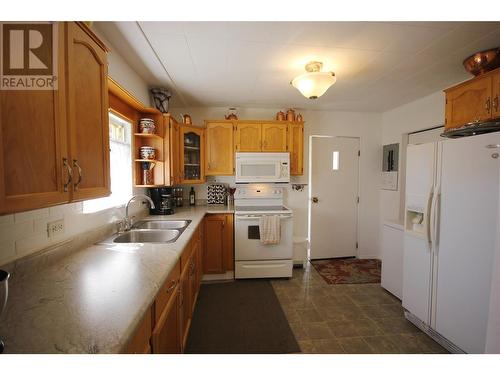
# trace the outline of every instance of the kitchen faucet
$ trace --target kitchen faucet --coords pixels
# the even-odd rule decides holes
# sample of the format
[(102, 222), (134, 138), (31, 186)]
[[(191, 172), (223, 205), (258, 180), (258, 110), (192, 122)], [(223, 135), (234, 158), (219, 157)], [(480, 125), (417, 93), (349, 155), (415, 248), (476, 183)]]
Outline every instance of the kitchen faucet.
[(145, 198), (150, 204), (151, 209), (154, 209), (155, 207), (154, 203), (150, 197), (146, 195), (142, 194), (138, 194), (131, 197), (129, 201), (128, 201), (126, 205), (125, 216), (123, 221), (124, 229), (125, 231), (129, 231), (131, 228), (131, 220), (128, 212), (130, 203), (137, 198)]

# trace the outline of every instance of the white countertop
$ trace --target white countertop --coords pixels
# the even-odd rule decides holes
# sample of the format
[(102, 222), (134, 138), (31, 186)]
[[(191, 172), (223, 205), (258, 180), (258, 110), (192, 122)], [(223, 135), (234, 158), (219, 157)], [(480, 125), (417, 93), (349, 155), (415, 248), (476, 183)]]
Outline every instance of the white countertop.
[(42, 261), (38, 266), (13, 272), (9, 281), (9, 298), (6, 310), (0, 322), (0, 337), (5, 341), (5, 353), (117, 353), (123, 351), (147, 309), (151, 306), (160, 288), (163, 284), (206, 213), (233, 213), (233, 209), (221, 205), (178, 208), (174, 215), (152, 216), (147, 218), (174, 220), (183, 219), (192, 221), (175, 243), (165, 244), (97, 244), (72, 253), (47, 266)]

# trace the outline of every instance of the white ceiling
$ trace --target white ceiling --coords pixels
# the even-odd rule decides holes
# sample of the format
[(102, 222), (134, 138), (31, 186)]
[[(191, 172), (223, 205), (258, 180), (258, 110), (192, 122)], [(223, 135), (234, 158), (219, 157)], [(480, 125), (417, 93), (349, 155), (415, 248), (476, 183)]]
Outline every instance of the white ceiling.
[[(151, 85), (167, 85), (173, 93), (171, 106), (274, 107), (288, 107), (352, 111), (385, 111), (442, 89), (471, 77), (462, 66), (463, 59), (477, 51), (500, 46), (500, 22), (99, 22), (96, 26), (138, 73)], [(310, 60), (323, 61), (325, 70), (334, 70), (338, 82), (323, 96), (317, 100), (306, 99), (289, 84), (290, 80), (304, 71), (303, 67)]]

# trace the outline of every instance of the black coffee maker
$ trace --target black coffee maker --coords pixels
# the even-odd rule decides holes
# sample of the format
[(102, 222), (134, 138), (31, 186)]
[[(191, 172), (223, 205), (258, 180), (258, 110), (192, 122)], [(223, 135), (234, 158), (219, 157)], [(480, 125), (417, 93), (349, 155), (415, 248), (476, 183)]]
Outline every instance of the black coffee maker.
[(162, 187), (160, 188), (150, 188), (149, 190), (150, 196), (154, 203), (155, 207), (154, 209), (150, 209), (150, 215), (169, 215), (174, 214), (175, 200), (174, 202), (173, 191), (171, 187)]

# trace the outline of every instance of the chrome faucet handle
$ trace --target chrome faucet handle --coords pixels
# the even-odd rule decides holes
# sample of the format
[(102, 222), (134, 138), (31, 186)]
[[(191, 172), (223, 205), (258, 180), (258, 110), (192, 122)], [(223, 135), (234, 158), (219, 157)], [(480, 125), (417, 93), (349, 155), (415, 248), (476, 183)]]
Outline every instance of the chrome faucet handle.
[(123, 219), (115, 222), (116, 227), (117, 229), (117, 233), (120, 234), (124, 232), (125, 232), (126, 224), (125, 219)]

